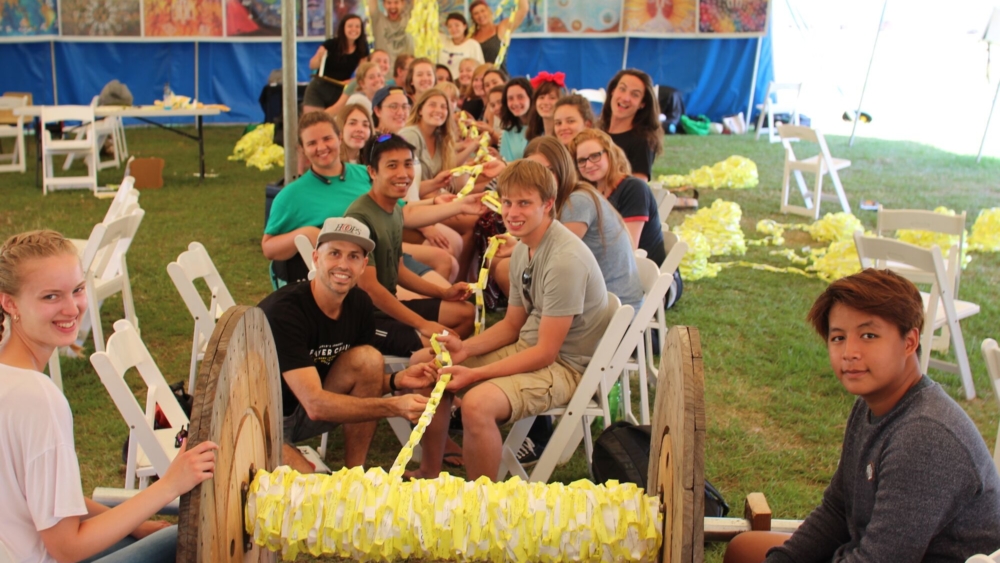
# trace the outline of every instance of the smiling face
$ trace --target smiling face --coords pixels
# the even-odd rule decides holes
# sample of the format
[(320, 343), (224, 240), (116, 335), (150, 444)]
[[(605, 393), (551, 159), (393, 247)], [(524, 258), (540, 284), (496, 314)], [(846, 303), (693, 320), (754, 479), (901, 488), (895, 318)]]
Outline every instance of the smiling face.
[(901, 336), (899, 328), (881, 317), (852, 308), (842, 303), (836, 303), (830, 310), (827, 342), (830, 364), (839, 381), (849, 393), (863, 398), (877, 415), (883, 414), (875, 405), (888, 405), (889, 410), (920, 377), (919, 370), (913, 370), (913, 364), (919, 341), (919, 330), (915, 328)]
[(419, 109), (419, 113), (420, 123), (436, 128), (442, 126), (446, 121), (449, 115), (449, 101), (443, 96), (431, 95), (423, 104)]
[(473, 92), (475, 96), (482, 98), (486, 92), (482, 76), (477, 77), (473, 77), (472, 80)]
[(451, 81), (451, 77), (449, 69), (445, 68), (437, 67), (435, 70), (435, 84), (440, 84)]
[(303, 150), (311, 165), (318, 170), (327, 169), (331, 167), (335, 167), (340, 157), (340, 140), (332, 125), (326, 122), (320, 122), (301, 131), (300, 136)]
[(87, 303), (84, 276), (78, 255), (65, 253), (52, 256), (27, 260), (20, 268), (21, 289), (17, 295), (0, 294), (1, 303), (6, 311), (19, 317), (18, 322), (12, 324), (12, 330), (23, 339), (36, 355), (50, 354), (54, 348), (74, 344), (78, 335), (80, 322), (87, 308)]
[(371, 54), (370, 59), (371, 62), (376, 63), (381, 70), (384, 76), (388, 76), (390, 72), (391, 62), (389, 56), (385, 51), (376, 51)]
[(478, 27), (484, 27), (489, 25), (492, 21), (493, 16), (489, 8), (485, 5), (476, 5), (471, 11), (471, 15), (472, 19)]
[(385, 81), (384, 74), (379, 66), (375, 66), (369, 69), (359, 84), (361, 90), (364, 95), (370, 99), (372, 99), (378, 90), (385, 86)]
[(592, 127), (592, 123), (586, 121), (582, 118), (579, 109), (572, 105), (567, 104), (560, 106), (554, 110), (553, 117), (553, 126), (554, 134), (562, 144), (568, 147), (573, 138), (582, 130)]
[(344, 123), (342, 137), (344, 144), (355, 150), (360, 150), (371, 135), (372, 131), (370, 121), (363, 111), (359, 110), (353, 110), (347, 117)]
[(503, 96), (503, 92), (490, 92), (488, 100), (488, 105), (491, 112), (494, 116), (498, 115), (502, 107)]
[[(459, 66), (458, 84), (464, 88), (468, 86), (471, 83), (473, 74), (477, 65), (477, 61), (470, 59), (463, 59)], [(482, 84), (480, 80), (480, 89)]]
[(450, 38), (454, 43), (459, 44), (463, 42), (466, 38), (467, 26), (457, 19), (453, 18), (447, 20), (446, 25)]
[(483, 78), (483, 86), (485, 91), (489, 91), (493, 88), (497, 86), (503, 85), (505, 82), (500, 74), (496, 72), (487, 72)]
[(530, 237), (538, 228), (547, 222), (554, 204), (554, 199), (543, 202), (539, 191), (535, 189), (512, 186), (507, 190), (506, 195), (501, 197), (501, 214), (508, 231), (511, 235), (520, 238)]
[(436, 82), (435, 69), (433, 65), (428, 63), (419, 63), (412, 68), (413, 76), (412, 84), (415, 91), (415, 97), (434, 86)]
[(405, 125), (410, 109), (409, 100), (405, 94), (399, 92), (388, 95), (380, 106), (375, 108), (375, 111), (378, 115), (380, 128), (388, 132), (395, 133)]
[(611, 112), (613, 117), (617, 119), (628, 120), (632, 120), (636, 114), (643, 106), (643, 98), (645, 91), (645, 85), (641, 79), (625, 73), (621, 78), (611, 95)]
[(400, 148), (385, 151), (378, 155), (378, 168), (376, 169), (369, 165), (368, 169), (374, 191), (384, 198), (394, 200), (402, 199), (405, 195), (414, 178), (414, 160), (413, 153), (408, 149)]
[(316, 279), (324, 288), (337, 295), (346, 295), (357, 283), (367, 264), (366, 254), (362, 248), (356, 244), (346, 241), (334, 240), (325, 242), (313, 252), (313, 259), (316, 265), (317, 274)]
[(550, 92), (539, 96), (536, 99), (536, 110), (541, 117), (546, 118), (552, 118), (555, 104), (558, 99), (558, 95), (554, 92)]
[(361, 36), (362, 30), (361, 18), (353, 17), (345, 21), (344, 32), (346, 37), (352, 42), (356, 40)]
[(525, 89), (518, 85), (513, 85), (506, 89), (506, 103), (508, 108), (514, 116), (520, 118), (525, 116), (530, 109), (530, 97)]
[(403, 10), (404, 0), (383, 0), (383, 4), (386, 10), (386, 14), (391, 20), (395, 20), (399, 18)]
[(587, 140), (578, 145), (575, 157), (578, 169), (582, 177), (595, 184), (607, 178), (609, 167), (607, 152), (601, 144), (595, 140)]

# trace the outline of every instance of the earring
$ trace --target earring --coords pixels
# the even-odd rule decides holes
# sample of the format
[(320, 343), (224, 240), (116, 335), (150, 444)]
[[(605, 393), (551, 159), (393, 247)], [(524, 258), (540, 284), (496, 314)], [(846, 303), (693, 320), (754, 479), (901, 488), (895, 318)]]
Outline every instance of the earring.
[(20, 316), (16, 314), (15, 314), (13, 315), (12, 316), (13, 322), (19, 322), (20, 318)]

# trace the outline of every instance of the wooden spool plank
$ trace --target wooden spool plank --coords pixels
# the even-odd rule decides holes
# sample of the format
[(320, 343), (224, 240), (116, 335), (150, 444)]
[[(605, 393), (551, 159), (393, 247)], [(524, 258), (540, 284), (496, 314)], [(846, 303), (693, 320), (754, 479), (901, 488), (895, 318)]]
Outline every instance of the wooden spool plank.
[(704, 382), (700, 338), (696, 328), (675, 326), (668, 332), (660, 366), (652, 425), (651, 452), (660, 452), (650, 456), (647, 484), (649, 491), (661, 491), (660, 473), (664, 435), (670, 436), (665, 445), (670, 449), (668, 476), (671, 482), (663, 481), (664, 499), (669, 499), (670, 505), (665, 507), (664, 539), (661, 560), (673, 563), (692, 563), (703, 561), (704, 513)]
[(276, 555), (255, 545), (244, 552), (242, 486), (250, 483), (250, 468), (272, 470), (280, 464), (281, 428), (280, 374), (273, 340), (267, 320), (259, 309), (248, 307), (233, 307), (220, 318), (207, 348), (197, 383), (189, 433), (190, 448), (207, 439), (218, 444), (215, 476), (181, 497), (177, 559), (178, 563), (193, 563), (206, 561), (249, 562), (274, 562)]

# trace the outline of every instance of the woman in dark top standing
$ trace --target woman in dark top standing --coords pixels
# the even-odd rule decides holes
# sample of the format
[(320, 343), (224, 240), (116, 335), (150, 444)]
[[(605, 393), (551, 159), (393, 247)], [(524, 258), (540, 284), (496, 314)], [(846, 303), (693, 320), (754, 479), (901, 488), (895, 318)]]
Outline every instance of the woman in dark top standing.
[(645, 181), (630, 174), (629, 164), (623, 151), (614, 143), (609, 135), (596, 129), (587, 129), (576, 135), (571, 143), (570, 152), (574, 159), (581, 177), (596, 188), (622, 216), (632, 241), (632, 247), (645, 250), (648, 258), (660, 266), (666, 258), (661, 221), (658, 214), (658, 206), (648, 185)]
[(303, 102), (303, 113), (314, 111), (322, 111), (334, 105), (341, 96), (346, 85), (362, 60), (368, 56), (368, 46), (361, 17), (351, 14), (341, 20), (336, 37), (324, 41), (310, 61), (309, 68), (318, 71), (307, 87)]
[(653, 161), (662, 151), (662, 141), (663, 133), (659, 120), (660, 111), (651, 78), (645, 72), (635, 69), (627, 69), (618, 72), (609, 83), (607, 89), (609, 100), (604, 104), (601, 114), (600, 129), (609, 134), (615, 144), (623, 150), (629, 162), (633, 176), (650, 181)]
[[(497, 23), (494, 22), (493, 12), (485, 0), (474, 0), (470, 5), (470, 14), (473, 21), (472, 38), (480, 43), (485, 62), (494, 63), (499, 53), (503, 37), (507, 30), (516, 30), (527, 16), (529, 8), (527, 0), (518, 0), (517, 11), (514, 17), (509, 17)], [(500, 68), (507, 72), (505, 62), (501, 61)]]

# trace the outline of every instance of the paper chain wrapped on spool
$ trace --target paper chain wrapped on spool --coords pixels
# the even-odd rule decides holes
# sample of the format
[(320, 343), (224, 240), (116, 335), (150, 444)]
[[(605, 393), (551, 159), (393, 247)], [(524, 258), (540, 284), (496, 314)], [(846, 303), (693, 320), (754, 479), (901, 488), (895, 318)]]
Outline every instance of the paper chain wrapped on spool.
[[(654, 455), (650, 465), (650, 487), (659, 494), (648, 497), (635, 485), (611, 482), (603, 487), (583, 480), (569, 485), (526, 483), (516, 478), (498, 484), (484, 478), (471, 483), (443, 474), (438, 479), (402, 481), (402, 473), (447, 384), (447, 376), (437, 383), (427, 408), (388, 474), (379, 468), (342, 470), (332, 475), (301, 475), (279, 465), (281, 442), (280, 376), (271, 332), (261, 310), (250, 307), (233, 307), (222, 316), (208, 345), (198, 380), (189, 437), (192, 446), (209, 439), (219, 444), (215, 476), (181, 498), (178, 551), (178, 562), (217, 561), (275, 561), (277, 550), (287, 560), (299, 553), (332, 554), (359, 560), (393, 560), (411, 557), (446, 560), (533, 561), (580, 561), (659, 560), (682, 561), (692, 561), (701, 548), (702, 526), (690, 515), (697, 514), (703, 495), (702, 463), (681, 461), (686, 452), (703, 452), (704, 407), (689, 401), (702, 398), (703, 383), (696, 384), (691, 371), (695, 365), (700, 378), (700, 347), (695, 329), (675, 327), (669, 335), (664, 365), (654, 421)], [(439, 364), (450, 365), (450, 355), (433, 340)]]

